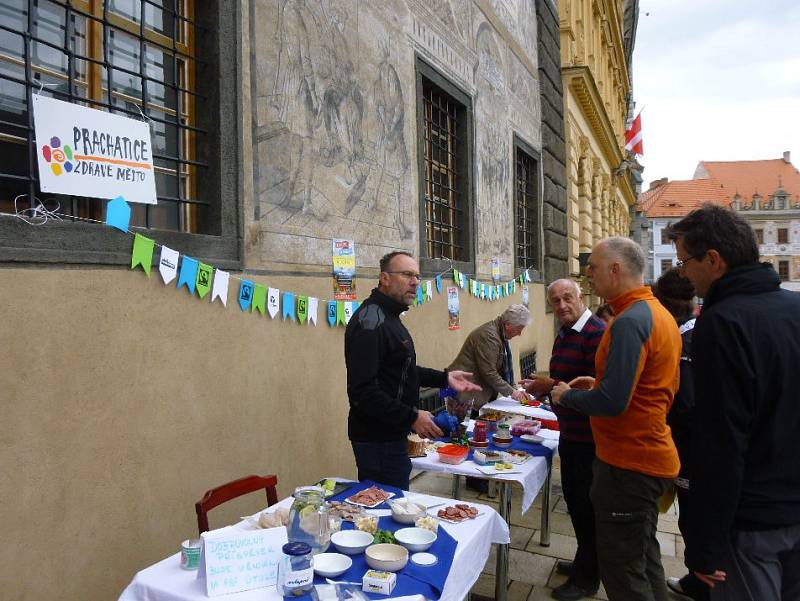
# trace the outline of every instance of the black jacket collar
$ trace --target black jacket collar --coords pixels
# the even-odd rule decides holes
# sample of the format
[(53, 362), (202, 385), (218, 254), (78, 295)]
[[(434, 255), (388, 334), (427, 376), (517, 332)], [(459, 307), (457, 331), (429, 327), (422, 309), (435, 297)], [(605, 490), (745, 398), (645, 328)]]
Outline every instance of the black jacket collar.
[(726, 298), (736, 295), (760, 294), (780, 289), (780, 278), (770, 263), (763, 262), (745, 265), (729, 270), (720, 278), (713, 283), (707, 296), (704, 300), (704, 307), (708, 307)]
[(378, 288), (373, 288), (370, 298), (388, 313), (397, 316), (409, 309), (408, 306), (398, 302), (381, 292)]

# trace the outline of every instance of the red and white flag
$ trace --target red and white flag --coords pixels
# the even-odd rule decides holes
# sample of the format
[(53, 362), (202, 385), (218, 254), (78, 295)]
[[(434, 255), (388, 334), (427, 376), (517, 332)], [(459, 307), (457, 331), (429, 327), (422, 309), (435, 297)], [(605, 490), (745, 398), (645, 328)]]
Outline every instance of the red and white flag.
[(633, 120), (625, 133), (625, 150), (628, 150), (638, 155), (643, 155), (643, 141), (641, 121), (641, 110), (638, 115)]

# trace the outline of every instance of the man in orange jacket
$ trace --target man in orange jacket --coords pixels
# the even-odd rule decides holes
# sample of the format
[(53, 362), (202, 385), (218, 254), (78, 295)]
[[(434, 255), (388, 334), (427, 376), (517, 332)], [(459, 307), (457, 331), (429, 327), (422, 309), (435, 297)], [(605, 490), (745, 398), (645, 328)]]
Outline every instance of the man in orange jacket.
[(596, 446), (596, 458), (590, 495), (595, 511), (600, 574), (610, 601), (660, 601), (668, 599), (657, 538), (658, 499), (664, 494), (679, 471), (679, 460), (666, 419), (679, 383), (680, 334), (674, 319), (643, 284), (645, 257), (641, 247), (627, 238), (614, 237), (602, 240), (593, 249), (587, 274), (593, 283), (595, 292), (609, 302), (617, 316), (601, 338), (595, 357), (596, 379), (585, 377), (557, 385), (552, 392), (553, 402), (589, 415)]

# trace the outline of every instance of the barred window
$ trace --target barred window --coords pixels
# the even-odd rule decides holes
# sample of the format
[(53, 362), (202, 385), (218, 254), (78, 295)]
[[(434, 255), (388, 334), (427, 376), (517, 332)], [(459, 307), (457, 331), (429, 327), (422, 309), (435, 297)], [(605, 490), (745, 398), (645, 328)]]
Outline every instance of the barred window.
[(205, 132), (197, 127), (196, 108), (199, 99), (195, 87), (196, 72), (194, 0), (4, 0), (0, 5), (0, 154), (6, 158), (0, 166), (0, 211), (13, 212), (15, 198), (19, 198), (17, 209), (29, 208), (32, 198), (39, 198), (51, 209), (58, 201), (61, 212), (76, 217), (104, 220), (105, 199), (43, 194), (39, 191), (31, 99), (33, 92), (137, 119), (147, 117), (151, 130), (158, 205), (132, 204), (131, 225), (194, 233), (212, 233), (210, 213), (219, 213), (209, 200), (200, 200), (197, 187), (207, 168), (198, 158), (196, 147), (205, 142)]
[[(422, 241), (422, 256), (429, 258), (448, 258), (461, 263), (471, 261), (470, 184), (471, 160), (469, 127), (471, 116), (467, 98), (456, 92), (451, 85), (444, 89), (441, 76), (437, 76), (437, 81), (418, 72), (419, 76), (421, 150), (420, 154), (423, 204), (421, 208), (421, 220), (424, 224), (425, 237)], [(426, 73), (432, 71), (428, 66)]]
[(778, 228), (777, 233), (777, 240), (779, 244), (784, 244), (788, 243), (789, 239), (788, 234), (788, 228)]
[(516, 229), (516, 268), (522, 270), (531, 267), (539, 269), (541, 238), (540, 214), (539, 177), (539, 161), (534, 158), (532, 149), (523, 150), (521, 141), (517, 140), (515, 147), (515, 185)]
[(778, 263), (778, 274), (781, 281), (789, 281), (789, 261), (785, 260), (780, 260)]
[(764, 235), (763, 229), (759, 228), (758, 229), (754, 229), (755, 236), (756, 238), (757, 244), (761, 245), (764, 244)]

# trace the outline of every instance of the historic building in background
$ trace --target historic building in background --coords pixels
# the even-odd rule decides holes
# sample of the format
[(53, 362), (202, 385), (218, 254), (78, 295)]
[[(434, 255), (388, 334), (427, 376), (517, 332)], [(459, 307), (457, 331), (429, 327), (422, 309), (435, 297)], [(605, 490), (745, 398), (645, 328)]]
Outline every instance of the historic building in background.
[(579, 275), (581, 255), (590, 252), (594, 243), (607, 235), (629, 235), (629, 213), (636, 200), (634, 174), (635, 162), (625, 150), (624, 134), (632, 105), (632, 77), (631, 62), (638, 18), (638, 0), (600, 0), (596, 2), (581, 0), (566, 0), (559, 3), (562, 78), (563, 82), (565, 131), (566, 136), (569, 269), (572, 275)]
[(637, 215), (649, 223), (652, 239), (648, 251), (648, 278), (653, 282), (677, 261), (674, 247), (666, 237), (665, 228), (705, 202), (710, 202), (731, 208), (749, 221), (755, 232), (762, 261), (770, 261), (782, 280), (782, 287), (800, 292), (800, 174), (791, 161), (789, 152), (785, 152), (781, 159), (720, 162), (702, 161), (697, 165), (693, 180), (669, 181), (665, 178), (651, 182), (649, 190), (641, 195), (637, 204)]
[[(503, 282), (531, 268), (530, 305), (535, 325), (512, 343), (516, 357), (535, 352), (539, 369), (547, 366), (554, 325), (544, 306), (544, 282), (577, 272), (577, 255), (602, 234), (625, 232), (629, 185), (619, 170), (629, 82), (630, 48), (624, 47), (622, 2), (601, 2), (602, 11), (564, 12), (560, 36), (558, 10), (553, 0), (401, 0), (386, 3), (351, 0), (211, 0), (170, 3), (57, 0), (0, 4), (0, 213), (45, 206), (66, 216), (33, 228), (12, 216), (0, 215), (0, 304), (22, 311), (0, 326), (6, 368), (0, 376), (6, 431), (0, 446), (10, 466), (3, 489), (15, 492), (1, 512), (6, 545), (0, 554), (7, 571), (25, 583), (26, 598), (114, 598), (137, 570), (172, 551), (195, 530), (193, 505), (207, 488), (250, 473), (277, 473), (281, 496), (326, 474), (355, 475), (346, 429), (347, 409), (341, 328), (328, 328), (323, 302), (332, 297), (332, 237), (355, 240), (357, 299), (364, 300), (376, 282), (378, 259), (389, 250), (407, 250), (420, 258), (424, 280), (454, 265), (471, 277), (489, 282), (496, 257)], [(150, 123), (158, 205), (132, 205), (132, 228), (159, 243), (238, 278), (322, 300), (316, 326), (240, 310), (232, 288), (226, 308), (131, 269), (131, 236), (103, 225), (106, 201), (41, 193), (38, 180), (31, 99), (37, 92)], [(446, 295), (438, 295), (406, 316), (421, 364), (443, 367), (451, 362), (467, 333), (522, 297), (518, 286), (515, 297), (492, 303), (461, 294), (461, 330), (449, 331)], [(105, 569), (77, 573), (64, 561), (41, 574), (39, 559), (56, 546)], [(559, 55), (567, 67), (562, 77), (571, 99), (564, 104)], [(565, 155), (564, 121), (570, 129), (570, 160)], [(93, 536), (80, 536), (91, 514)], [(571, 37), (565, 55), (558, 45)]]

